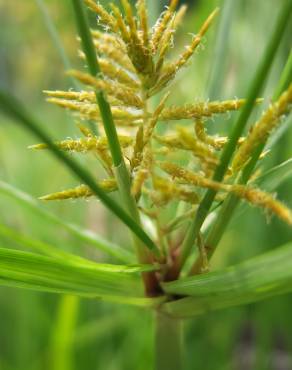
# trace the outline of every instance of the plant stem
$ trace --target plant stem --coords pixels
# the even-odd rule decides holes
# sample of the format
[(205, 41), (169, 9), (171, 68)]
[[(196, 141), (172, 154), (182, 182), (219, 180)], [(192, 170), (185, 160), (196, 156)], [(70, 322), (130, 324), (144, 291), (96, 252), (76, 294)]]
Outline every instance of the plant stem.
[(156, 326), (155, 329), (155, 370), (182, 370), (182, 322), (178, 319), (174, 319), (162, 313), (158, 312), (157, 311), (155, 321)]
[[(251, 113), (256, 99), (260, 93), (272, 64), (275, 55), (291, 15), (292, 7), (292, 0), (285, 2), (277, 21), (275, 29), (265, 51), (264, 55), (252, 81), (247, 100), (231, 134), (221, 156), (220, 163), (216, 169), (213, 178), (214, 181), (221, 182), (223, 179), (233, 154), (236, 148), (238, 140), (246, 126), (249, 117)], [(187, 234), (183, 243), (181, 253), (178, 261), (178, 265), (177, 269), (180, 271), (190, 253), (198, 235), (201, 227), (211, 207), (216, 195), (216, 191), (212, 190), (208, 190), (199, 207), (195, 218), (189, 228)]]
[[(108, 141), (115, 169), (115, 173), (123, 203), (127, 211), (136, 223), (141, 226), (140, 218), (137, 206), (134, 198), (131, 193), (131, 181), (123, 156), (112, 114), (110, 106), (103, 91), (101, 90), (96, 90), (95, 94), (104, 126), (105, 131)], [(93, 41), (91, 35), (87, 17), (81, 0), (72, 0), (74, 8), (78, 30), (80, 35), (89, 70), (92, 76), (102, 78), (102, 75)], [(134, 237), (134, 242), (139, 261), (143, 263), (150, 263), (152, 258), (151, 255), (140, 241)], [(159, 254), (158, 249), (155, 248), (157, 253)]]

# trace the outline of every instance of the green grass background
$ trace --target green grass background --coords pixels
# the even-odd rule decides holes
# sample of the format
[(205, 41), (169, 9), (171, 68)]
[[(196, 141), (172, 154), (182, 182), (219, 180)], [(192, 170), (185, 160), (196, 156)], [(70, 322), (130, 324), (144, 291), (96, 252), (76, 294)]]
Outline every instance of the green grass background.
[[(6, 288), (0, 288), (0, 370), (79, 370), (83, 369), (132, 370), (148, 370), (152, 368), (153, 323), (151, 312), (100, 302)], [(291, 312), (292, 296), (288, 295), (244, 307), (215, 312), (186, 322), (186, 369), (224, 370), (228, 369), (287, 370), (292, 368), (292, 317)], [(69, 114), (45, 102), (42, 89), (65, 89), (74, 87), (64, 74), (64, 67), (46, 26), (36, 1), (0, 0), (0, 84), (19, 97), (51, 134), (53, 138), (77, 137), (78, 133)], [(228, 21), (229, 37), (222, 41), (223, 56), (219, 61), (214, 52), (217, 39), (216, 25), (206, 37), (203, 48), (195, 56), (189, 68), (184, 70), (175, 86), (175, 94), (171, 99), (177, 103), (209, 98), (209, 72), (219, 63), (218, 79), (222, 75), (222, 83), (212, 98), (225, 98), (244, 97), (278, 13), (284, 0), (234, 0)], [(8, 182), (36, 197), (77, 185), (64, 168), (45, 152), (37, 153), (26, 149), (36, 140), (2, 115), (0, 121), (0, 179)], [(291, 240), (291, 229), (274, 218), (270, 220), (257, 209), (250, 209), (243, 213), (238, 213), (221, 242), (211, 266), (218, 268), (254, 256)], [(105, 257), (59, 228), (34, 215), (11, 199), (0, 196), (0, 222), (31, 236), (76, 253), (101, 260)], [(116, 242), (126, 244), (129, 240), (124, 227), (114, 220), (95, 199), (88, 201), (49, 202), (46, 207), (65, 219), (86, 227)], [(75, 25), (70, 1), (46, 0), (45, 4), (59, 34), (66, 53), (74, 67), (82, 66), (76, 55), (77, 46)], [(173, 54), (177, 55), (189, 38), (188, 33), (195, 33), (202, 21), (216, 5), (223, 6), (223, 0), (200, 0), (190, 6), (187, 17), (177, 36)], [(292, 24), (282, 43), (264, 92), (265, 104), (269, 103), (289, 51)], [(264, 161), (267, 168), (280, 163), (292, 156), (292, 127), (290, 127)], [(291, 186), (292, 179), (287, 179), (277, 191), (279, 198), (292, 208)], [(209, 123), (210, 130), (222, 133), (228, 132), (231, 122), (224, 118)], [(0, 235), (0, 247), (22, 248)], [(95, 172), (95, 162), (80, 155), (79, 160)], [(159, 6), (157, 1), (149, 0), (149, 8), (153, 14)]]

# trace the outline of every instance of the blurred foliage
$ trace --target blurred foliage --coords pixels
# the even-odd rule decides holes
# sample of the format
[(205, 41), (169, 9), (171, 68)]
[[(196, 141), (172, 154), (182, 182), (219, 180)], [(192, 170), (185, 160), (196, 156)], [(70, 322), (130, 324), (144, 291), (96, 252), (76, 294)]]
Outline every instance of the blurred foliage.
[[(73, 344), (73, 361), (64, 363), (52, 360), (58, 351), (63, 360), (71, 354), (62, 353), (62, 343), (56, 344), (55, 334), (58, 324), (59, 307), (65, 299), (60, 296), (0, 288), (0, 370), (44, 370), (103, 369), (150, 370), (152, 362), (152, 317), (148, 312), (82, 299), (75, 311), (76, 330), (70, 339)], [(292, 368), (292, 336), (291, 295), (243, 307), (205, 315), (199, 319), (186, 322), (188, 362), (185, 369), (223, 370), (228, 369), (287, 370)], [(43, 89), (65, 89), (71, 86), (64, 73), (63, 65), (46, 27), (36, 1), (10, 1), (0, 0), (0, 84), (22, 98), (55, 138), (76, 136), (70, 117), (60, 109), (47, 105), (42, 94)], [(229, 26), (230, 33), (225, 46), (224, 82), (218, 93), (221, 98), (243, 97), (254, 71), (281, 3), (286, 0), (236, 0)], [(0, 177), (34, 196), (49, 193), (54, 189), (70, 187), (75, 182), (62, 167), (46, 154), (36, 155), (25, 148), (35, 140), (0, 116)], [(219, 251), (212, 262), (214, 268), (239, 261), (267, 250), (291, 240), (292, 232), (275, 218), (266, 223), (259, 210), (253, 209), (236, 216), (220, 244)], [(0, 200), (1, 213), (0, 221), (26, 233), (61, 248), (78, 251), (82, 250), (84, 255), (101, 258), (86, 245), (34, 215), (3, 196)], [(125, 243), (129, 240), (121, 225), (115, 222), (95, 199), (88, 202), (51, 203), (46, 206), (65, 219), (85, 226), (113, 241)], [(215, 27), (207, 37), (204, 48), (195, 57), (191, 66), (182, 73), (171, 99), (177, 103), (208, 97), (208, 80), (211, 66), (217, 62), (214, 47), (217, 32)], [(72, 65), (78, 65), (76, 35), (70, 0), (47, 0), (45, 3)], [(223, 1), (217, 0), (189, 1), (191, 7), (183, 27), (183, 34), (196, 32), (200, 23), (216, 5), (222, 6)], [(267, 105), (271, 97), (282, 68), (288, 55), (292, 32), (288, 32), (282, 44), (264, 93)], [(266, 160), (269, 166), (278, 164), (290, 157), (292, 153), (292, 128), (290, 127)], [(291, 189), (292, 179), (288, 179), (278, 190), (280, 198), (285, 199), (287, 204), (292, 207)], [(177, 48), (182, 50), (185, 38), (179, 31), (177, 38)], [(155, 0), (149, 0), (149, 10), (155, 12), (160, 4)], [(17, 247), (7, 239), (2, 238), (1, 246)], [(217, 124), (223, 132), (229, 131), (223, 120)]]

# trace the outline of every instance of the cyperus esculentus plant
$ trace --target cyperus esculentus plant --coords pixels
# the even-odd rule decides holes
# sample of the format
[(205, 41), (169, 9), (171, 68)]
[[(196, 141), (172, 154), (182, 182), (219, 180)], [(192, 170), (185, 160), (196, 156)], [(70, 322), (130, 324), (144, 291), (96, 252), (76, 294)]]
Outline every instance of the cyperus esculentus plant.
[[(153, 27), (149, 26), (145, 0), (137, 0), (135, 12), (128, 0), (121, 0), (123, 13), (112, 3), (110, 12), (94, 0), (83, 0), (97, 16), (103, 31), (89, 29), (83, 7), (79, 0), (73, 0), (82, 49), (79, 53), (81, 58), (86, 60), (89, 70), (85, 72), (73, 70), (67, 72), (87, 87), (84, 91), (45, 91), (49, 101), (73, 112), (81, 135), (80, 139), (67, 139), (52, 143), (41, 130), (37, 130), (28, 117), (6, 100), (7, 106), (3, 108), (30, 127), (41, 137), (45, 138), (45, 143), (32, 145), (32, 149), (52, 149), (85, 183), (74, 188), (43, 196), (42, 200), (57, 200), (98, 196), (121, 220), (131, 228), (139, 267), (105, 266), (72, 256), (68, 257), (64, 280), (70, 276), (77, 285), (81, 282), (72, 275), (72, 271), (93, 280), (93, 287), (84, 290), (72, 289), (64, 283), (59, 291), (94, 297), (95, 280), (105, 283), (108, 273), (121, 279), (120, 286), (110, 286), (107, 291), (100, 288), (95, 295), (106, 299), (150, 307), (157, 311), (157, 369), (179, 369), (180, 360), (178, 319), (229, 306), (246, 303), (291, 290), (282, 281), (292, 279), (288, 265), (292, 252), (291, 245), (262, 257), (219, 272), (209, 272), (209, 261), (239, 200), (260, 208), (267, 214), (273, 214), (292, 226), (292, 211), (273, 195), (264, 191), (258, 187), (260, 170), (251, 176), (255, 166), (267, 154), (263, 149), (270, 135), (290, 112), (292, 105), (292, 81), (284, 82), (285, 88), (270, 104), (245, 136), (244, 131), (253, 106), (262, 102), (258, 97), (287, 22), (292, 1), (286, 2), (276, 28), (254, 80), (247, 99), (234, 99), (223, 101), (195, 101), (180, 105), (167, 103), (172, 97), (172, 84), (180, 70), (185, 68), (202, 42), (218, 11), (212, 12), (180, 55), (172, 61), (167, 60), (168, 53), (173, 46), (176, 30), (182, 21), (187, 7), (176, 8), (178, 1), (172, 0)], [(209, 134), (206, 129), (206, 120), (237, 110), (241, 112), (229, 137)], [(95, 181), (62, 152), (93, 154), (103, 166), (105, 174)], [(139, 285), (138, 278), (128, 277), (135, 272), (142, 272), (145, 293), (133, 293), (133, 288)], [(124, 211), (105, 193), (120, 193)], [(98, 135), (83, 124), (87, 120), (94, 121)], [(210, 213), (216, 216), (205, 228), (201, 227)], [(268, 276), (258, 267), (263, 264), (271, 270)], [(56, 261), (47, 261), (48, 264), (60, 263), (56, 256)], [(41, 276), (42, 272), (38, 270), (35, 276)], [(1, 95), (2, 106), (6, 98)], [(38, 258), (39, 264), (46, 262)], [(231, 115), (227, 120), (234, 121)], [(169, 210), (177, 209), (176, 214)], [(125, 296), (131, 291), (130, 298)]]
[[(78, 139), (66, 139), (55, 144), (64, 151), (94, 154), (102, 164), (108, 177), (98, 182), (105, 192), (119, 191), (119, 183), (115, 176), (115, 167), (111, 155), (111, 137), (107, 137), (102, 122), (102, 115), (96, 100), (95, 91), (102, 91), (106, 96), (110, 105), (124, 161), (130, 176), (131, 193), (139, 210), (151, 220), (155, 229), (154, 237), (160, 253), (158, 259), (153, 256), (153, 260), (164, 265), (162, 273), (157, 280), (162, 281), (169, 277), (175, 260), (179, 254), (180, 246), (172, 236), (170, 228), (161, 221), (163, 211), (170, 203), (181, 201), (187, 203), (192, 217), (202, 198), (202, 189), (212, 189), (219, 193), (215, 202), (222, 202), (228, 192), (252, 204), (275, 214), (292, 226), (292, 214), (286, 206), (251, 183), (247, 185), (236, 184), (235, 180), (237, 175), (247, 163), (253, 151), (261, 142), (265, 141), (271, 132), (280, 122), (282, 117), (290, 112), (292, 99), (292, 84), (268, 109), (247, 136), (239, 139), (232, 163), (221, 182), (213, 180), (214, 171), (219, 162), (220, 154), (228, 141), (226, 137), (208, 135), (205, 128), (205, 121), (214, 116), (239, 109), (244, 105), (245, 100), (212, 101), (188, 103), (184, 105), (167, 105), (167, 100), (171, 92), (171, 84), (181, 69), (187, 65), (218, 12), (218, 8), (208, 17), (183, 53), (174, 61), (167, 61), (167, 53), (172, 48), (176, 29), (182, 20), (186, 7), (182, 7), (176, 11), (177, 1), (171, 1), (168, 8), (162, 14), (152, 29), (149, 28), (145, 1), (137, 1), (136, 6), (136, 16), (128, 1), (122, 1), (124, 18), (115, 4), (110, 4), (112, 12), (108, 12), (102, 5), (91, 0), (84, 1), (95, 14), (104, 31), (90, 30), (100, 70), (96, 76), (74, 70), (67, 72), (87, 86), (88, 90), (76, 91), (46, 91), (48, 101), (70, 110), (82, 119), (94, 120), (101, 135), (97, 136), (83, 125), (77, 124), (83, 136)], [(85, 184), (75, 188), (44, 196), (43, 200), (50, 200), (87, 197), (95, 194)], [(150, 105), (151, 98), (165, 90), (158, 105), (151, 110)], [(157, 133), (156, 127), (159, 122), (163, 122), (166, 127), (163, 134)], [(32, 149), (44, 149), (49, 146), (43, 144), (32, 145)], [(206, 253), (202, 235), (200, 253)], [(186, 119), (191, 123), (187, 126), (178, 122)], [(86, 58), (86, 52), (79, 51), (81, 58)], [(150, 288), (149, 294), (161, 293)], [(185, 168), (178, 164), (183, 160)]]

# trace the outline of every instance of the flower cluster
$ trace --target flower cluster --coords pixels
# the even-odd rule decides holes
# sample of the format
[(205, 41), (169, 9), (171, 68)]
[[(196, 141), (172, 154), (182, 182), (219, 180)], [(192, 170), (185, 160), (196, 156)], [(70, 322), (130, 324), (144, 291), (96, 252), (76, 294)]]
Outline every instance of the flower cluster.
[[(155, 211), (179, 201), (189, 204), (189, 211), (185, 213), (189, 217), (193, 215), (202, 197), (202, 191), (207, 188), (218, 191), (217, 202), (221, 201), (229, 192), (252, 204), (275, 214), (286, 222), (292, 225), (292, 214), (290, 210), (271, 195), (255, 187), (250, 183), (246, 185), (235, 184), (236, 177), (248, 162), (255, 148), (264, 142), (281, 121), (281, 117), (291, 111), (292, 95), (292, 84), (281, 96), (278, 101), (270, 105), (250, 132), (239, 140), (232, 164), (227, 172), (223, 182), (212, 181), (213, 173), (219, 162), (220, 153), (229, 139), (216, 135), (212, 136), (208, 134), (205, 123), (210, 118), (240, 109), (246, 102), (242, 99), (219, 101), (194, 102), (183, 105), (166, 105), (171, 91), (171, 83), (182, 68), (186, 66), (202, 40), (218, 11), (217, 9), (209, 16), (178, 58), (173, 61), (168, 61), (167, 56), (173, 44), (174, 35), (186, 11), (186, 5), (176, 10), (178, 1), (172, 0), (153, 27), (149, 27), (145, 0), (137, 0), (135, 15), (128, 0), (121, 0), (124, 16), (116, 6), (111, 4), (111, 12), (107, 11), (102, 5), (91, 0), (84, 0), (88, 7), (97, 15), (99, 24), (105, 31), (95, 30), (91, 31), (102, 75), (95, 76), (75, 70), (67, 72), (87, 87), (83, 91), (45, 91), (49, 101), (73, 112), (78, 119), (94, 121), (99, 132), (98, 136), (78, 122), (83, 138), (64, 140), (56, 143), (59, 148), (65, 151), (94, 154), (103, 165), (107, 178), (99, 180), (99, 184), (107, 193), (118, 190), (107, 139), (103, 130), (101, 116), (95, 97), (95, 90), (101, 90), (105, 93), (110, 104), (114, 121), (118, 131), (120, 144), (131, 176), (131, 189), (141, 212), (156, 221), (158, 239), (162, 232), (169, 232), (169, 228), (161, 224), (160, 213)], [(88, 187), (82, 185), (75, 188), (48, 195), (41, 199), (48, 200), (88, 197), (93, 194)], [(153, 102), (151, 98), (156, 95), (160, 97), (159, 103), (152, 110)], [(35, 149), (45, 149), (45, 144), (31, 146)], [(157, 129), (158, 122), (165, 127), (161, 130)], [(80, 58), (84, 58), (84, 53), (79, 51)], [(167, 87), (170, 91), (161, 94)]]

